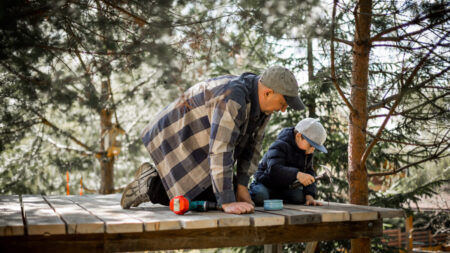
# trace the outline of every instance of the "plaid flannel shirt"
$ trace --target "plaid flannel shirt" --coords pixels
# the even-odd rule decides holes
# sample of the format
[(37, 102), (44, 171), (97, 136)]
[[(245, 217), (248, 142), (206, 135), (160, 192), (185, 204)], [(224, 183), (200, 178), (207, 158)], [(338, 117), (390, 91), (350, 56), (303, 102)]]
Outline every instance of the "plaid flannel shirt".
[(260, 112), (257, 90), (257, 83), (259, 77), (251, 73), (245, 73), (240, 76), (222, 76), (199, 83), (190, 88), (177, 100), (162, 110), (151, 123), (146, 126), (141, 135), (143, 141), (157, 169), (169, 198), (182, 195), (192, 199), (212, 185), (218, 204), (228, 203), (236, 201), (233, 186), (233, 167), (237, 159), (237, 183), (247, 186), (250, 175), (256, 170), (261, 156), (260, 154), (265, 127), (270, 118)]

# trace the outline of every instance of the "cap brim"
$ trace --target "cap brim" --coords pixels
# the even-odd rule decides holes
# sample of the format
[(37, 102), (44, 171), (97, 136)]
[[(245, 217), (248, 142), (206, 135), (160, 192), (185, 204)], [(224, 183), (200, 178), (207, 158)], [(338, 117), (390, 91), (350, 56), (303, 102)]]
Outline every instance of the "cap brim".
[(317, 143), (313, 141), (304, 135), (302, 134), (303, 137), (307, 140), (309, 144), (315, 148), (317, 150), (324, 153), (328, 153), (326, 148), (322, 145), (320, 145)]
[(292, 109), (300, 111), (305, 109), (305, 105), (304, 105), (301, 100), (298, 96), (292, 97), (294, 96), (287, 96), (285, 95), (284, 97), (289, 107), (293, 108)]

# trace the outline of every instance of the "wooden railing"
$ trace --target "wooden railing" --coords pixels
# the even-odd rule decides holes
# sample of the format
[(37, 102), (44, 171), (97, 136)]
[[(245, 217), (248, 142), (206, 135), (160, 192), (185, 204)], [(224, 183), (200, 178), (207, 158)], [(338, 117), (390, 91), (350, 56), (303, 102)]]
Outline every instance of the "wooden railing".
[[(449, 234), (443, 234), (433, 235), (429, 229), (425, 231), (413, 231), (412, 235), (413, 243), (414, 247), (426, 247), (444, 244), (450, 236)], [(383, 235), (383, 242), (389, 246), (400, 248), (405, 248), (408, 242), (408, 237), (407, 233), (401, 231), (401, 229), (387, 229), (389, 230), (384, 230)]]

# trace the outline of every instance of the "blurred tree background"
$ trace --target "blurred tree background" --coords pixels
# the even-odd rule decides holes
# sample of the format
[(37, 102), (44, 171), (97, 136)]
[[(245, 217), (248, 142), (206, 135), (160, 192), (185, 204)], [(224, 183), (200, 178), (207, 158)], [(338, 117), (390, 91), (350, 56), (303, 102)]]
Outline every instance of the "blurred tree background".
[[(438, 188), (450, 183), (449, 164), (449, 58), (450, 4), (445, 0), (423, 1), (333, 1), (303, 0), (267, 1), (260, 0), (182, 1), (114, 1), (110, 0), (54, 1), (5, 0), (0, 3), (0, 118), (0, 194), (65, 194), (65, 173), (69, 170), (71, 193), (78, 192), (81, 177), (86, 191), (104, 194), (118, 192), (130, 181), (137, 167), (149, 158), (139, 138), (140, 131), (156, 112), (178, 96), (191, 85), (213, 76), (246, 72), (260, 73), (267, 65), (283, 65), (293, 70), (299, 82), (300, 94), (308, 110), (300, 112), (289, 111), (273, 115), (264, 143), (264, 151), (272, 142), (281, 128), (294, 125), (304, 117), (319, 117), (328, 132), (326, 145), (330, 153), (315, 155), (315, 167), (320, 174), (322, 164), (332, 169), (334, 185), (318, 185), (320, 198), (325, 201), (350, 202), (352, 193), (351, 180), (362, 183), (360, 199), (371, 205), (411, 209), (411, 203), (422, 197), (437, 194)], [(356, 129), (361, 139), (359, 151), (364, 157), (355, 168), (347, 149), (353, 140), (348, 133), (359, 122)], [(349, 241), (320, 243), (318, 247), (327, 252), (350, 246)], [(441, 231), (449, 222), (448, 216), (441, 224), (433, 225), (433, 231)], [(297, 252), (304, 244), (285, 245), (286, 251)], [(372, 250), (388, 251), (373, 240)], [(355, 75), (363, 73), (366, 82), (355, 82)], [(357, 62), (365, 52), (369, 56), (366, 63)], [(262, 247), (249, 247), (239, 251), (260, 251)], [(355, 103), (363, 95), (363, 107)], [(351, 174), (356, 171), (359, 175), (356, 180)]]

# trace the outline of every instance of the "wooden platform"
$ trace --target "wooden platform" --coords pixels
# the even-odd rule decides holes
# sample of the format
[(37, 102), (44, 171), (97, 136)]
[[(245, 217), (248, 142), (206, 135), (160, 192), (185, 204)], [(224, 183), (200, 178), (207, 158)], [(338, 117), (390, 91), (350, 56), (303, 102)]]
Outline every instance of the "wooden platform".
[(281, 243), (377, 237), (382, 235), (382, 218), (399, 217), (404, 215), (403, 210), (323, 202), (324, 206), (316, 207), (297, 205), (285, 205), (282, 211), (265, 211), (261, 208), (257, 208), (254, 214), (238, 215), (226, 214), (220, 211), (200, 212), (190, 212), (180, 216), (172, 213), (168, 207), (147, 203), (129, 210), (123, 210), (120, 206), (120, 194), (110, 195), (65, 196), (46, 196), (34, 195), (12, 196), (0, 196), (0, 252), (19, 252), (23, 251), (42, 252), (56, 251), (73, 252), (104, 252), (177, 249), (186, 248), (210, 248)]

